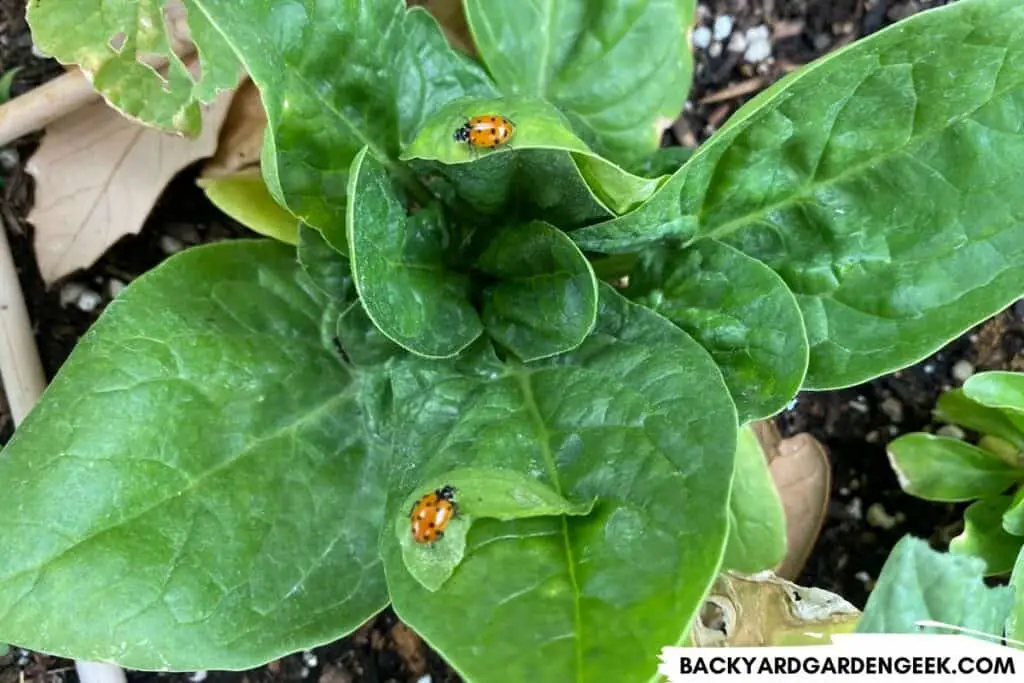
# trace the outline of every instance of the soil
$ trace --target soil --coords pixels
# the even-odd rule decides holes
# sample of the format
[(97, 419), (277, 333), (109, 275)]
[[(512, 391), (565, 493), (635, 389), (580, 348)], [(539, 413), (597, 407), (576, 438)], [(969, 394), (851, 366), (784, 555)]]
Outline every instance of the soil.
[[(885, 444), (900, 433), (935, 428), (930, 412), (940, 392), (959, 384), (967, 370), (1024, 369), (1024, 304), (1018, 303), (917, 365), (864, 385), (834, 392), (802, 393), (793, 407), (776, 418), (784, 435), (808, 430), (828, 448), (833, 468), (832, 500), (821, 536), (798, 583), (830, 589), (862, 607), (891, 547), (907, 532), (927, 539), (941, 549), (957, 531), (962, 506), (927, 504), (902, 493), (885, 456)], [(824, 54), (923, 9), (947, 3), (939, 0), (713, 0), (701, 4), (697, 21), (712, 32), (706, 46), (696, 48), (695, 84), (683, 114), (666, 135), (666, 144), (696, 145), (706, 139), (745, 101), (784, 74)], [(40, 139), (36, 134), (0, 150), (1, 216), (6, 224), (47, 374), (52, 377), (116, 290), (178, 249), (194, 244), (245, 235), (246, 230), (217, 211), (194, 184), (195, 168), (185, 170), (168, 188), (139, 235), (122, 239), (96, 265), (46, 289), (33, 259), (31, 226), (24, 220), (32, 205), (32, 180), (23, 167)], [(440, 682), (461, 680), (387, 609), (352, 635), (311, 652), (294, 654), (252, 671), (169, 674), (129, 672), (130, 683), (272, 683), (307, 680), (322, 683)], [(59, 65), (35, 55), (23, 16), (24, 0), (0, 0), (0, 72), (20, 65), (13, 89), (15, 96), (61, 73)], [(0, 659), (0, 683), (19, 681), (58, 683), (78, 681), (72, 662), (14, 648)], [(749, 64), (743, 52), (758, 39), (759, 27), (766, 27), (771, 55)], [(69, 299), (84, 287), (100, 294), (102, 304), (86, 311)], [(14, 429), (5, 406), (0, 402), (0, 443), (6, 442)], [(732, 19), (730, 37), (716, 41), (713, 28), (726, 15)]]

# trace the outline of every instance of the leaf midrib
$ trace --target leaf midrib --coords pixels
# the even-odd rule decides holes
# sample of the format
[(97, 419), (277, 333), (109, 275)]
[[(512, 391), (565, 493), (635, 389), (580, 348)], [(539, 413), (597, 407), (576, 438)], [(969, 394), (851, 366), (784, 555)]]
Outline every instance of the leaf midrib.
[[(553, 453), (550, 447), (549, 433), (537, 405), (530, 381), (530, 374), (526, 372), (515, 372), (514, 375), (520, 389), (528, 415), (539, 436), (541, 454), (547, 469), (550, 480), (558, 495), (565, 499)], [(565, 515), (559, 515), (569, 578), (573, 592), (573, 602), (575, 629), (574, 646), (576, 657), (576, 683), (583, 683), (582, 618), (580, 604), (581, 593), (575, 569), (576, 565), (569, 536), (568, 523)]]
[[(698, 233), (692, 238), (691, 242), (701, 239), (721, 239), (746, 226), (764, 219), (766, 215), (799, 204), (820, 190), (827, 189), (861, 173), (864, 169), (872, 167), (904, 154), (913, 157), (911, 151), (922, 143), (940, 135), (974, 116), (982, 108), (1016, 90), (1024, 88), (1024, 83), (1016, 82), (1009, 87), (996, 91), (975, 107), (957, 116), (947, 120), (945, 124), (918, 135), (910, 134), (904, 144), (888, 149), (877, 155), (869, 157), (826, 180), (816, 183), (809, 183), (784, 198), (743, 215), (724, 222), (702, 234), (698, 226)], [(753, 112), (725, 134), (730, 137), (721, 143), (727, 149), (735, 140), (736, 136), (749, 128), (740, 128), (744, 121), (767, 109), (763, 108)], [(699, 227), (703, 222), (704, 206), (702, 197), (701, 205), (695, 215)], [(711, 152), (706, 151), (702, 156), (698, 150), (687, 164), (686, 168)], [(822, 156), (826, 153), (831, 135), (822, 148)], [(717, 145), (708, 145), (705, 150), (714, 149)], [(777, 97), (787, 93), (788, 89), (779, 93)], [(758, 125), (756, 120), (749, 125)], [(1004, 49), (1004, 66), (1006, 57)], [(736, 131), (734, 136), (730, 131)], [(720, 163), (721, 157), (715, 163)]]
[[(296, 81), (302, 85), (307, 94), (312, 93), (314, 101), (318, 101), (325, 106), (326, 110), (352, 132), (355, 138), (372, 151), (375, 157), (385, 165), (397, 176), (405, 176), (404, 171), (372, 140), (363, 134), (362, 130), (346, 117), (309, 82), (295, 66), (285, 59), (280, 52), (274, 51), (273, 55), (278, 58), (285, 74), (290, 76)], [(205, 0), (195, 0), (195, 4), (199, 7), (210, 23), (220, 31), (220, 23), (213, 18), (205, 7)], [(230, 42), (237, 55), (241, 56), (241, 52), (227, 34), (221, 31), (225, 39)], [(381, 39), (384, 40), (394, 27), (394, 16)], [(404, 8), (399, 16), (398, 21), (404, 21)], [(248, 59), (240, 59), (248, 68)]]

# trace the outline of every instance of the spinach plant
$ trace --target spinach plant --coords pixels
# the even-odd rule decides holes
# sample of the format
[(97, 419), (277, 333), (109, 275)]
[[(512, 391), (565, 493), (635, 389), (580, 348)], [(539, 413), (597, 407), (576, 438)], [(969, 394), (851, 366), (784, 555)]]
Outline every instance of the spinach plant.
[(901, 436), (888, 446), (890, 459), (903, 489), (912, 495), (927, 500), (945, 502), (972, 501), (964, 513), (964, 531), (950, 542), (950, 552), (975, 556), (985, 561), (985, 573), (992, 575), (1010, 573), (1024, 543), (1024, 429), (1024, 374), (1009, 372), (986, 372), (970, 377), (961, 388), (945, 392), (938, 400), (935, 413), (942, 420), (980, 433), (976, 445), (954, 437), (920, 432)]
[[(173, 55), (165, 78), (135, 61), (140, 53), (167, 52), (161, 4), (111, 0), (30, 0), (30, 23), (41, 48), (87, 68), (108, 100), (129, 115), (169, 129), (194, 132), (200, 105), (246, 70), (259, 88), (269, 121), (261, 170), (267, 190), (299, 225), (294, 241), (240, 240), (186, 250), (129, 285), (82, 340), (0, 458), (5, 503), (0, 510), (0, 638), (47, 652), (147, 669), (242, 668), (340, 637), (389, 605), (470, 681), (648, 680), (661, 646), (680, 642), (718, 571), (778, 561), (782, 527), (757, 517), (778, 503), (756, 461), (733, 467), (746, 423), (779, 412), (799, 389), (823, 390), (857, 383), (918, 360), (1024, 293), (1024, 132), (1024, 8), (1015, 0), (968, 0), (920, 15), (807, 66), (745, 105), (716, 135), (668, 175), (655, 172), (678, 155), (657, 153), (661, 129), (682, 110), (691, 73), (692, 0), (463, 1), (477, 58), (454, 50), (430, 14), (396, 0), (184, 0), (202, 68), (198, 77)], [(457, 487), (459, 511), (443, 540), (426, 547), (410, 542), (408, 513), (413, 500), (443, 483)], [(505, 115), (517, 128), (507, 146), (477, 151), (453, 139), (454, 130), (475, 115)]]

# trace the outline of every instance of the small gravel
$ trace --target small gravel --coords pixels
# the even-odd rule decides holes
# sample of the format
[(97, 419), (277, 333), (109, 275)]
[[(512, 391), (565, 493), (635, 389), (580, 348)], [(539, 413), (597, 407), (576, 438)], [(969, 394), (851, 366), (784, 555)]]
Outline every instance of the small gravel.
[(961, 360), (956, 362), (951, 369), (951, 375), (957, 382), (962, 383), (971, 377), (976, 372), (973, 364), (966, 360)]
[(103, 302), (103, 297), (98, 293), (90, 289), (84, 289), (79, 295), (75, 303), (78, 308), (84, 312), (91, 312), (97, 309)]
[(724, 41), (732, 33), (733, 27), (733, 18), (729, 15), (723, 15), (718, 17), (717, 17), (713, 25), (713, 36), (716, 41)]
[(880, 403), (879, 407), (889, 418), (893, 423), (899, 423), (903, 421), (904, 415), (904, 410), (903, 405), (898, 399), (891, 397), (887, 397)]
[(692, 37), (693, 46), (698, 49), (705, 49), (710, 45), (712, 37), (712, 33), (709, 28), (702, 26), (694, 30)]
[(170, 235), (162, 235), (159, 240), (159, 248), (166, 254), (170, 255), (181, 251), (185, 246), (183, 242), (177, 238)]
[(772, 53), (772, 48), (768, 26), (761, 25), (747, 29), (745, 37), (747, 42), (747, 47), (744, 53), (744, 60), (749, 63), (758, 63), (770, 57)]

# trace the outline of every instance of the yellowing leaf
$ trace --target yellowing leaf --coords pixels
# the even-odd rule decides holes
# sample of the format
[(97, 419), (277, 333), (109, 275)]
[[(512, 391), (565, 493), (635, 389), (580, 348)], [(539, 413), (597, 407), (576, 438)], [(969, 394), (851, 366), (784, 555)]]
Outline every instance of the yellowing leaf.
[(198, 183), (211, 201), (223, 212), (255, 232), (292, 245), (298, 244), (299, 220), (278, 204), (272, 197), (258, 169), (254, 168), (230, 175), (199, 179)]
[(113, 244), (124, 235), (138, 233), (156, 201), (175, 174), (195, 160), (211, 155), (216, 147), (217, 135), (234, 93), (222, 92), (210, 105), (202, 107), (203, 125), (201, 135), (194, 139), (161, 132), (129, 120), (102, 102), (85, 107), (49, 125), (41, 145), (25, 167), (36, 180), (36, 202), (27, 219), (36, 227), (35, 250), (42, 278), (48, 284), (78, 269), (89, 267)]

